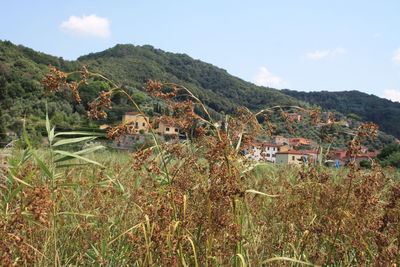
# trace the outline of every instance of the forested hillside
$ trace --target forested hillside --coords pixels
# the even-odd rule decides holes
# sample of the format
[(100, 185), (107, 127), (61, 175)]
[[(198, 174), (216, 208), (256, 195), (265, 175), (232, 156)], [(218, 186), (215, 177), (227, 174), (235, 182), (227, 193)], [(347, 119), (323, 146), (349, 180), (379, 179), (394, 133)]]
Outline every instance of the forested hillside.
[[(176, 54), (162, 51), (151, 46), (118, 45), (102, 52), (90, 54), (79, 58), (75, 61), (68, 61), (38, 52), (23, 46), (18, 46), (6, 41), (0, 41), (0, 90), (1, 128), (20, 134), (24, 117), (30, 135), (40, 137), (44, 129), (43, 119), (45, 118), (46, 106), (52, 123), (62, 128), (85, 128), (98, 129), (99, 123), (87, 119), (84, 114), (86, 103), (100, 91), (108, 89), (108, 84), (102, 81), (93, 81), (88, 85), (81, 85), (79, 89), (82, 99), (82, 104), (74, 103), (68, 93), (59, 93), (55, 95), (47, 95), (40, 82), (48, 71), (48, 64), (53, 65), (64, 71), (71, 71), (79, 69), (85, 64), (90, 71), (100, 73), (120, 84), (141, 106), (143, 110), (150, 115), (161, 113), (163, 109), (163, 103), (149, 96), (144, 89), (145, 82), (151, 79), (163, 82), (172, 82), (188, 87), (207, 104), (212, 114), (221, 118), (221, 114), (234, 112), (238, 106), (245, 106), (255, 111), (264, 108), (276, 105), (298, 105), (309, 109), (311, 105), (301, 100), (283, 93), (275, 89), (257, 86), (233, 76), (222, 69), (192, 58), (184, 54)], [(101, 123), (114, 124), (119, 122), (126, 111), (132, 111), (132, 107), (125, 97), (113, 97), (114, 104), (107, 121)], [(309, 126), (305, 126), (298, 129), (304, 137), (313, 137), (318, 133), (314, 130), (310, 130)], [(393, 138), (381, 134), (381, 143), (386, 144), (392, 142)], [(345, 138), (338, 138), (338, 144), (344, 145)], [(285, 127), (278, 127), (280, 134), (285, 134)], [(399, 130), (399, 125), (391, 131)], [(364, 116), (355, 111), (351, 112)]]
[(187, 55), (183, 54), (175, 54), (156, 49), (151, 46), (117, 45), (117, 46), (99, 53), (94, 53), (78, 58), (79, 62), (88, 66), (90, 70), (106, 74), (112, 79), (128, 87), (141, 88), (147, 80), (152, 79), (164, 82), (173, 82), (186, 86), (202, 99), (209, 107), (219, 112), (223, 111), (229, 113), (234, 111), (237, 106), (245, 106), (251, 109), (255, 110), (278, 104), (285, 105), (301, 104), (297, 99), (288, 96), (274, 89), (258, 86), (240, 79), (231, 75), (224, 70), (199, 60), (195, 60)]
[[(253, 109), (258, 109), (277, 104), (285, 105), (302, 104), (298, 100), (281, 93), (277, 90), (253, 85), (229, 74), (225, 71), (209, 64), (193, 59), (186, 55), (169, 53), (149, 46), (118, 45), (102, 52), (81, 57), (76, 61), (66, 61), (62, 59), (34, 51), (34, 50), (5, 41), (0, 43), (0, 102), (2, 106), (3, 113), (12, 113), (15, 118), (27, 114), (41, 117), (44, 111), (43, 96), (44, 92), (40, 82), (44, 74), (48, 72), (48, 64), (53, 65), (62, 70), (69, 71), (79, 69), (82, 65), (87, 65), (90, 71), (100, 73), (108, 77), (124, 87), (139, 102), (152, 108), (152, 101), (144, 91), (144, 83), (150, 79), (166, 82), (172, 82), (186, 86), (198, 95), (208, 106), (216, 111), (229, 113), (235, 110), (237, 106), (243, 105)], [(57, 101), (58, 111), (66, 115), (82, 111), (82, 106), (70, 105), (68, 99), (63, 96), (50, 99), (52, 103)], [(83, 101), (90, 99), (90, 95), (95, 95), (97, 91), (104, 89), (105, 85), (99, 82), (88, 87), (82, 86)], [(116, 114), (109, 119), (114, 120), (122, 114), (127, 107), (123, 99), (113, 99), (117, 102)]]
[(290, 90), (281, 90), (281, 92), (312, 104), (318, 105), (326, 109), (335, 110), (344, 114), (356, 114), (364, 121), (370, 121), (379, 125), (381, 130), (400, 138), (400, 102), (393, 102), (389, 100), (357, 91), (329, 92), (325, 91), (317, 92), (302, 92)]

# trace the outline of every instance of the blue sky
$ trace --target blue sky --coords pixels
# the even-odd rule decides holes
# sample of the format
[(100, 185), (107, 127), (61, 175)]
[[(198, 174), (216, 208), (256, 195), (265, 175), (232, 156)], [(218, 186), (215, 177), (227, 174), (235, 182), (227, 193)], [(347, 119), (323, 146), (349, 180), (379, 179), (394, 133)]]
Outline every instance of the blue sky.
[(129, 43), (137, 45), (149, 44), (166, 51), (183, 53), (225, 69), (230, 73), (245, 80), (272, 87), (308, 91), (326, 91), (357, 90), (400, 101), (400, 1), (394, 0), (373, 1), (369, 0), (292, 0), (268, 1), (204, 0), (200, 1), (152, 0), (141, 1), (131, 0), (117, 0), (113, 1), (91, 0), (48, 1), (43, 0), (15, 0), (1, 2), (0, 39), (27, 46), (39, 51), (70, 59), (92, 52), (102, 51), (119, 43)]

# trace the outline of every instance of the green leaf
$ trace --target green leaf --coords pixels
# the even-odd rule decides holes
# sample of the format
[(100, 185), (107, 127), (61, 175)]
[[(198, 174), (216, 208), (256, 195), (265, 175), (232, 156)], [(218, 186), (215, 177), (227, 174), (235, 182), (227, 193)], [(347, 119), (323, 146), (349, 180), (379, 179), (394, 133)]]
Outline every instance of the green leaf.
[(96, 138), (97, 137), (89, 136), (88, 136), (86, 137), (72, 138), (68, 139), (64, 139), (59, 141), (52, 145), (54, 146), (54, 147), (62, 145), (77, 143), (79, 142), (92, 140)]
[(14, 189), (8, 197), (7, 199), (7, 203), (8, 203), (13, 200), (18, 193), (23, 189), (24, 185), (25, 184), (21, 184), (15, 189)]
[(99, 166), (104, 167), (103, 165), (97, 162), (87, 158), (81, 156), (75, 153), (71, 153), (66, 151), (56, 150), (55, 149), (54, 153), (71, 157), (85, 161)]
[[(45, 173), (50, 179), (53, 179), (53, 175), (52, 174), (48, 168), (43, 162), (33, 151), (32, 146), (28, 137), (28, 133), (27, 135), (25, 124), (24, 126), (23, 129), (23, 136), (25, 141), (28, 146), (32, 156), (33, 156), (36, 162), (39, 166)], [(16, 178), (15, 176), (14, 178)]]
[(14, 180), (18, 182), (27, 186), (32, 187), (30, 184), (22, 180), (11, 174), (10, 175), (11, 179), (10, 180), (14, 181)]
[(52, 173), (42, 160), (34, 153), (32, 151), (32, 156), (33, 156), (36, 162), (42, 170), (43, 171), (44, 171), (47, 176), (51, 179), (53, 179), (53, 175)]
[(71, 131), (69, 132), (59, 132), (55, 134), (55, 137), (63, 135), (79, 135), (96, 136), (105, 136), (105, 134), (104, 133), (92, 132), (87, 132), (75, 131)]
[[(85, 155), (92, 152), (105, 148), (105, 147), (100, 145), (98, 146), (90, 147), (86, 149), (78, 151), (79, 152), (74, 152), (75, 155)], [(56, 163), (68, 160), (73, 159), (73, 157), (67, 156), (58, 159), (54, 161)]]
[[(46, 110), (46, 130), (48, 134), (48, 136), (49, 136), (51, 128), (50, 127), (50, 123), (48, 115), (48, 113)], [(46, 108), (47, 110), (47, 107)]]
[(52, 145), (52, 143), (54, 139), (54, 137), (55, 127), (53, 127), (50, 132), (48, 137), (50, 145), (51, 143)]

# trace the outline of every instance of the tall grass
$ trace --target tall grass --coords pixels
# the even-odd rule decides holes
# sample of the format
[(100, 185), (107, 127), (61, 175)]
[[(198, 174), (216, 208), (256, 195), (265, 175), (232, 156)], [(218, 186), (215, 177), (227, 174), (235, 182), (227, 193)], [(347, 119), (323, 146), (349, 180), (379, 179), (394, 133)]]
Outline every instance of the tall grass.
[[(283, 266), (297, 265), (292, 261), (282, 261), (287, 258), (320, 265), (325, 264), (336, 234), (335, 230), (339, 220), (343, 220), (336, 239), (335, 250), (330, 261), (331, 266), (377, 265), (386, 266), (399, 261), (399, 210), (398, 195), (399, 185), (398, 172), (376, 170), (360, 172), (355, 179), (355, 186), (350, 193), (349, 205), (342, 206), (347, 181), (346, 170), (319, 169), (315, 174), (306, 167), (302, 169), (277, 166), (259, 166), (249, 172), (244, 183), (247, 187), (279, 195), (279, 198), (270, 198), (257, 194), (247, 194), (241, 204), (235, 201), (236, 216), (230, 223), (240, 223), (240, 228), (225, 226), (230, 230), (240, 231), (240, 247), (227, 246), (228, 232), (216, 240), (197, 239), (198, 235), (211, 230), (188, 227), (192, 224), (203, 226), (199, 221), (184, 221), (184, 217), (194, 218), (201, 200), (190, 196), (180, 198), (175, 204), (180, 213), (181, 220), (175, 220), (170, 206), (159, 196), (166, 191), (160, 186), (151, 185), (140, 171), (132, 171), (129, 165), (129, 153), (104, 152), (91, 155), (93, 159), (103, 164), (106, 168), (98, 168), (94, 166), (71, 167), (63, 170), (64, 183), (77, 185), (72, 187), (63, 186), (58, 188), (58, 196), (54, 204), (58, 212), (56, 229), (58, 244), (58, 265), (104, 265), (109, 266), (186, 265), (191, 266), (216, 265), (259, 266), (263, 264)], [(51, 238), (53, 229), (47, 222), (51, 215), (49, 200), (53, 201), (44, 190), (43, 175), (39, 167), (30, 159), (22, 163), (16, 157), (11, 160), (13, 167), (18, 161), (19, 167), (11, 169), (18, 179), (34, 186), (22, 186), (18, 180), (8, 181), (8, 190), (2, 189), (1, 246), (2, 265), (9, 264), (43, 266), (53, 266), (54, 262)], [(206, 225), (215, 231), (214, 227), (224, 227), (217, 213), (215, 220)], [(207, 249), (219, 248), (217, 252), (207, 260)], [(266, 262), (272, 258), (281, 260)], [(43, 209), (37, 218), (38, 209)], [(201, 212), (208, 212), (206, 207)]]
[[(59, 266), (296, 266), (304, 265), (317, 266), (391, 265), (399, 262), (400, 192), (398, 172), (389, 169), (383, 170), (376, 166), (371, 170), (362, 170), (352, 163), (349, 168), (338, 170), (307, 164), (300, 168), (247, 162), (239, 153), (244, 144), (250, 144), (253, 136), (262, 130), (254, 114), (242, 108), (237, 117), (227, 117), (223, 129), (215, 128), (205, 106), (188, 89), (172, 84), (148, 83), (149, 92), (171, 103), (171, 115), (162, 118), (179, 126), (189, 139), (185, 142), (176, 144), (160, 144), (155, 137), (155, 145), (132, 153), (103, 151), (99, 147), (70, 152), (56, 148), (95, 138), (84, 133), (57, 133), (47, 124), (49, 143), (46, 149), (36, 150), (29, 145), (29, 137), (24, 138), (28, 146), (25, 151), (15, 151), (9, 168), (1, 171), (0, 261), (2, 265)], [(89, 105), (91, 116), (106, 116), (106, 110), (111, 107), (111, 98), (114, 93), (123, 93), (120, 88), (114, 87), (108, 92), (101, 92), (99, 97)], [(79, 100), (78, 83), (69, 84), (66, 74), (54, 70), (45, 82), (56, 91), (60, 85), (71, 86), (75, 97)], [(364, 124), (357, 132), (349, 148), (350, 155), (356, 155), (360, 141), (373, 127)], [(109, 129), (109, 137), (117, 137), (132, 128), (127, 124)], [(204, 119), (194, 113), (194, 105), (200, 105), (206, 115)], [(86, 80), (91, 74), (85, 69), (81, 73)], [(171, 101), (178, 96), (183, 102)], [(72, 137), (61, 140), (55, 137)]]

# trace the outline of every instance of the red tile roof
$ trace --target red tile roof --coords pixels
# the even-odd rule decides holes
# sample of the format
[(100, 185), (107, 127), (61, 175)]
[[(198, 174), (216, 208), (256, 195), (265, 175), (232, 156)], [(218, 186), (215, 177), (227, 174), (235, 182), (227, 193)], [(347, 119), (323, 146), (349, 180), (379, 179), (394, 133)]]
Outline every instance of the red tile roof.
[(275, 153), (278, 154), (289, 154), (304, 155), (308, 155), (308, 153), (304, 153), (303, 151), (291, 150), (289, 151), (284, 151)]

